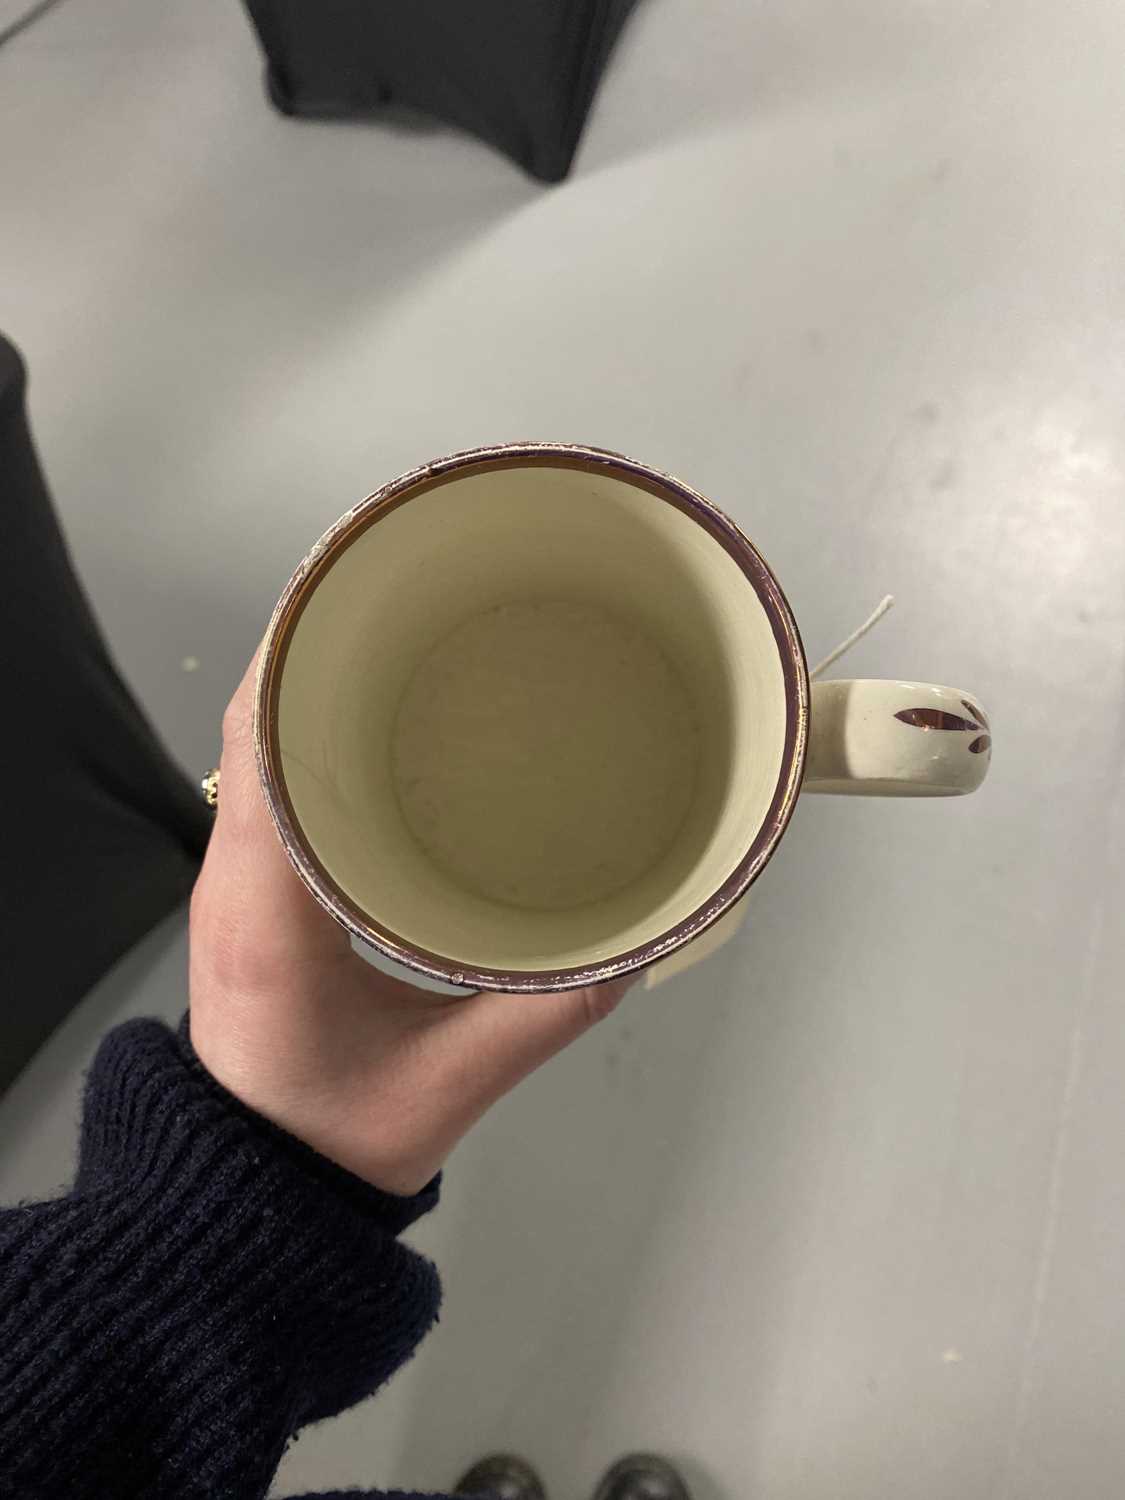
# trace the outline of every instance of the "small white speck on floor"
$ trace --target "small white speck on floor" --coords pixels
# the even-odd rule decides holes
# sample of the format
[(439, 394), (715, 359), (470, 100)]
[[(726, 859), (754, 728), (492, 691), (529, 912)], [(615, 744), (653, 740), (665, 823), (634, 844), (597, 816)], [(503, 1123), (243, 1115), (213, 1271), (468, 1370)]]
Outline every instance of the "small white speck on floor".
[(946, 1364), (954, 1364), (962, 1362), (963, 1356), (959, 1350), (951, 1347), (944, 1350), (941, 1356), (942, 1362)]
[(182, 659), (181, 665), (183, 672), (196, 672), (201, 664), (197, 657), (188, 655)]

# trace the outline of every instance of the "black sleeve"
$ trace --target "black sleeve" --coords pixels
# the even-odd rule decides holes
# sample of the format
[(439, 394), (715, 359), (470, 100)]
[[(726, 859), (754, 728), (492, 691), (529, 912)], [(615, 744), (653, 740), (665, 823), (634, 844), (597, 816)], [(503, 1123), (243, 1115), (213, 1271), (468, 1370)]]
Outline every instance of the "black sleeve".
[(370, 1186), (239, 1103), (202, 1068), (186, 1039), (156, 1021), (138, 1020), (119, 1027), (105, 1038), (87, 1078), (77, 1179), (68, 1196), (0, 1210), (0, 1495), (29, 1500), (126, 1500), (206, 1496), (208, 1500), (256, 1500), (265, 1495), (288, 1440), (305, 1424), (344, 1409), (377, 1389), (405, 1361), (437, 1317), (441, 1287), (433, 1264), (396, 1240), (399, 1233), (438, 1201), (437, 1179), (414, 1198), (397, 1197)]

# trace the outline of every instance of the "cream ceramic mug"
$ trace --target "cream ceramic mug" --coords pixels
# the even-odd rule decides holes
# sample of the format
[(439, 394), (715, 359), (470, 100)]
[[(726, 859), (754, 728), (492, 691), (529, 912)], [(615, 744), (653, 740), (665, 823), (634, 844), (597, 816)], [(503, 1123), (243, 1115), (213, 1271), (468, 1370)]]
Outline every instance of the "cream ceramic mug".
[(974, 791), (988, 769), (990, 734), (975, 695), (939, 685), (859, 680), (810, 684), (798, 627), (778, 582), (753, 545), (724, 513), (678, 480), (616, 453), (565, 444), (526, 443), (471, 450), (413, 470), (370, 496), (328, 530), (297, 569), (274, 611), (259, 664), (254, 737), (266, 800), (290, 859), (309, 890), (355, 937), (430, 979), (468, 987), (535, 992), (589, 984), (639, 969), (668, 974), (714, 948), (783, 835), (801, 790), (903, 796), (950, 795)]

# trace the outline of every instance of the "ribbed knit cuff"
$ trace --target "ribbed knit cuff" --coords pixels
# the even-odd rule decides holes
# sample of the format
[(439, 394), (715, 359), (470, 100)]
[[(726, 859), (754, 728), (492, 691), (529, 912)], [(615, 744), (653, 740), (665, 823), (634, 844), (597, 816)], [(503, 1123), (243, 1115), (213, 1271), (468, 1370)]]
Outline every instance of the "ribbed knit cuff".
[(305, 1175), (353, 1203), (357, 1210), (375, 1218), (389, 1233), (397, 1235), (436, 1206), (440, 1195), (441, 1173), (436, 1174), (418, 1193), (410, 1196), (397, 1195), (378, 1188), (318, 1152), (308, 1144), (252, 1109), (215, 1079), (198, 1057), (190, 1040), (189, 1013), (185, 1012), (176, 1034), (185, 1063), (202, 1088), (222, 1104), (225, 1110), (241, 1119), (271, 1149), (281, 1154)]
[[(78, 1180), (71, 1196), (10, 1221), (7, 1251), (42, 1305), (42, 1322), (10, 1304), (8, 1324), (26, 1353), (0, 1402), (17, 1415), (23, 1383), (52, 1414), (50, 1428), (36, 1434), (35, 1410), (25, 1414), (22, 1450), (29, 1465), (59, 1465), (72, 1476), (71, 1494), (84, 1496), (116, 1475), (110, 1494), (261, 1495), (288, 1439), (299, 1427), (351, 1405), (380, 1386), (409, 1355), (437, 1316), (441, 1288), (433, 1265), (394, 1237), (437, 1199), (437, 1181), (411, 1200), (372, 1188), (244, 1107), (210, 1077), (184, 1042), (160, 1022), (139, 1020), (118, 1027), (104, 1040), (87, 1079)], [(140, 1489), (123, 1481), (122, 1460), (144, 1473)], [(37, 1435), (48, 1447), (36, 1456)]]

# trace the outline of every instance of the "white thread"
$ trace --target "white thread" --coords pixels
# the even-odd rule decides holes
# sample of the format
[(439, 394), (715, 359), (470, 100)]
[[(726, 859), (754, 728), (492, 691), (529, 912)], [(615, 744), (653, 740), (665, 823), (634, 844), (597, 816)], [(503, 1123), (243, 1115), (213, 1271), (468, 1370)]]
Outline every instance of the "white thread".
[(876, 625), (879, 621), (894, 605), (894, 595), (887, 594), (861, 626), (850, 635), (813, 668), (809, 674), (810, 680), (814, 680), (827, 668), (843, 655)]

